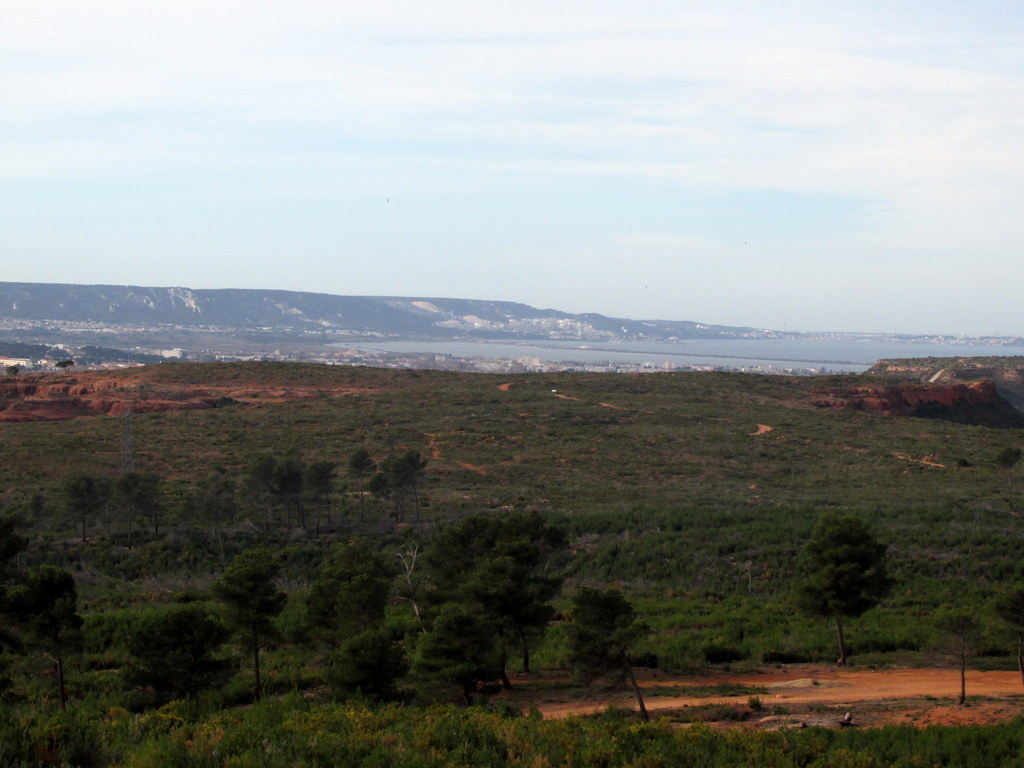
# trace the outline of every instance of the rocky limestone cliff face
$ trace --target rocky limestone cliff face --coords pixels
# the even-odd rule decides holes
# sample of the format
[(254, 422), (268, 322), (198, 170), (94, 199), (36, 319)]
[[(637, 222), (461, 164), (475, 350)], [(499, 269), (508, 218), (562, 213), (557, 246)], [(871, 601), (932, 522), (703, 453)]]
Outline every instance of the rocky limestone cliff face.
[(988, 379), (950, 384), (911, 382), (900, 382), (858, 385), (850, 387), (833, 387), (817, 391), (811, 401), (815, 405), (824, 408), (857, 410), (887, 416), (911, 416), (940, 419), (1001, 428), (1024, 427), (1024, 415), (1014, 409), (998, 392), (994, 383)]

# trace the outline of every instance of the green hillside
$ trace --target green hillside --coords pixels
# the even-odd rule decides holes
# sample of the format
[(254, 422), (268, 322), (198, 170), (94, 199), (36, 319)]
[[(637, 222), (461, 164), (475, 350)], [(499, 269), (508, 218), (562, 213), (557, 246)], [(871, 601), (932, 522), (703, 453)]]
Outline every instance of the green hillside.
[[(77, 582), (83, 646), (72, 667), (71, 708), (95, 714), (112, 708), (155, 713), (161, 689), (133, 689), (131, 635), (149, 613), (195, 603), (228, 620), (209, 588), (242, 551), (268, 546), (281, 570), (276, 581), (289, 597), (264, 655), (268, 693), (318, 698), (338, 680), (306, 612), (306, 594), (338, 544), (360, 535), (394, 572), (393, 595), (382, 612), (387, 634), (415, 660), (427, 652), (413, 608), (422, 599), (428, 626), (446, 621), (439, 567), (430, 553), (459, 520), (542, 521), (552, 531), (551, 573), (565, 582), (553, 600), (551, 629), (534, 639), (534, 667), (549, 671), (566, 670), (570, 653), (565, 624), (575, 586), (616, 587), (627, 596), (651, 631), (632, 651), (635, 664), (668, 672), (792, 662), (831, 662), (835, 657), (832, 627), (795, 611), (792, 594), (806, 540), (823, 513), (855, 516), (886, 546), (893, 589), (886, 599), (847, 627), (854, 664), (933, 664), (933, 612), (943, 604), (967, 608), (983, 618), (985, 640), (972, 664), (1012, 669), (1016, 647), (988, 607), (998, 594), (1024, 583), (1024, 504), (1015, 475), (1021, 466), (998, 466), (998, 454), (1024, 444), (1024, 431), (821, 406), (822, 394), (859, 386), (858, 377), (796, 378), (717, 373), (484, 375), (267, 363), (205, 364), (168, 363), (139, 369), (18, 380), (1, 397), (90, 397), (134, 404), (131, 414), (2, 423), (1, 501), (29, 545), (11, 564), (15, 575), (46, 564), (68, 570)], [(219, 653), (236, 671), (175, 715), (190, 728), (249, 697), (244, 645), (224, 645)], [(11, 653), (9, 695), (26, 712), (47, 687), (42, 658)], [(417, 660), (400, 686), (416, 705), (458, 699)], [(84, 476), (95, 485), (96, 505), (75, 506), (86, 491), (68, 491), (69, 483)], [(124, 472), (152, 484), (152, 494), (125, 490)], [(362, 451), (375, 468), (356, 473), (352, 458)], [(419, 460), (411, 482), (399, 479), (410, 456)], [(503, 661), (513, 673), (523, 669), (515, 651)], [(417, 554), (426, 559), (420, 570), (403, 570)]]
[[(795, 378), (717, 373), (676, 373), (637, 375), (540, 374), (501, 378), (477, 374), (256, 363), (248, 364), (169, 364), (120, 372), (124, 389), (141, 401), (183, 399), (182, 388), (218, 388), (239, 394), (234, 406), (133, 415), (132, 430), (135, 468), (164, 478), (171, 517), (201, 529), (205, 521), (175, 509), (213, 467), (238, 475), (261, 453), (345, 464), (353, 451), (363, 448), (378, 460), (394, 451), (417, 450), (428, 462), (422, 485), (424, 523), (476, 512), (535, 509), (558, 517), (578, 535), (614, 536), (629, 530), (628, 549), (678, 530), (718, 544), (724, 530), (736, 556), (754, 555), (763, 529), (781, 546), (795, 547), (823, 509), (844, 510), (863, 516), (893, 543), (945, 562), (957, 557), (958, 538), (950, 531), (1012, 528), (1004, 479), (992, 461), (1002, 447), (1019, 444), (1021, 432), (917, 418), (893, 418), (815, 406), (815, 393), (855, 378)], [(3, 424), (5, 460), (0, 471), (7, 506), (22, 507), (35, 492), (55, 501), (58, 484), (71, 471), (114, 477), (122, 464), (123, 418), (94, 417), (63, 421)], [(603, 578), (665, 579), (657, 564), (621, 562)], [(333, 502), (350, 528), (354, 498), (343, 470), (335, 483)], [(58, 515), (45, 515), (37, 525), (48, 536), (62, 533)], [(253, 517), (242, 503), (236, 513), (239, 520)], [(289, 399), (298, 387), (306, 388), (303, 398)], [(936, 517), (948, 524), (936, 531)]]

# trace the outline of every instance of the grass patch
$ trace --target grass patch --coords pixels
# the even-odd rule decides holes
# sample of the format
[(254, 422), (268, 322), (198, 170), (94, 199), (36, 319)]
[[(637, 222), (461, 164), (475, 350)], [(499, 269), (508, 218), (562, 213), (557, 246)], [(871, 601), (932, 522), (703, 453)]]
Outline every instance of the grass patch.
[(718, 704), (710, 704), (674, 710), (669, 714), (670, 719), (676, 722), (685, 723), (742, 722), (749, 718), (751, 711), (749, 707)]
[(737, 684), (720, 684), (716, 685), (667, 685), (647, 686), (643, 688), (645, 697), (691, 697), (695, 698), (734, 697), (749, 696), (768, 693), (768, 689), (760, 686), (749, 686)]

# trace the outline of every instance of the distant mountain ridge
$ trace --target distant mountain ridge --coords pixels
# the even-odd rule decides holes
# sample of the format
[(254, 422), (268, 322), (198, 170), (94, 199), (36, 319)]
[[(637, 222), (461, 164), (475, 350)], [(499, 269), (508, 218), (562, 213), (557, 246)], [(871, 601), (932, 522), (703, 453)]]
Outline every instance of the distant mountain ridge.
[(0, 317), (23, 321), (252, 329), (280, 328), (295, 331), (328, 331), (339, 334), (442, 338), (469, 337), (486, 338), (637, 338), (660, 339), (683, 338), (734, 338), (758, 333), (751, 328), (710, 325), (689, 321), (637, 320), (609, 317), (595, 313), (575, 314), (512, 302), (446, 298), (350, 296), (278, 290), (246, 289), (193, 289), (181, 287), (153, 287), (0, 282)]

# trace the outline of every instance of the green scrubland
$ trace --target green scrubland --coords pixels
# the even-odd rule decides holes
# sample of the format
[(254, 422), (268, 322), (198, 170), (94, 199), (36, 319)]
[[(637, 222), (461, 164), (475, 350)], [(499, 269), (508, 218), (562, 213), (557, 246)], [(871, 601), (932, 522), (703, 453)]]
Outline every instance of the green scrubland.
[[(857, 377), (796, 378), (717, 373), (484, 375), (279, 364), (174, 364), (123, 372), (122, 392), (140, 400), (174, 401), (207, 387), (209, 408), (1, 424), (0, 500), (8, 517), (5, 586), (3, 715), (0, 719), (0, 764), (216, 766), (337, 765), (687, 765), (832, 766), (1017, 765), (1022, 757), (1022, 723), (973, 728), (724, 733), (700, 727), (682, 731), (621, 712), (555, 723), (486, 703), (504, 674), (582, 672), (575, 627), (583, 587), (622, 595), (632, 608), (627, 657), (632, 668), (679, 672), (836, 660), (835, 627), (796, 608), (808, 565), (805, 548), (822, 516), (855, 519), (883, 546), (890, 588), (877, 604), (845, 622), (851, 664), (935, 665), (943, 634), (932, 618), (939, 609), (969, 611), (979, 619), (970, 665), (1010, 669), (1017, 665), (1017, 634), (992, 606), (1024, 585), (1024, 506), (1005, 452), (1024, 444), (1022, 430), (935, 419), (884, 416), (814, 405), (818, 389), (850, 385)], [(236, 580), (245, 562), (259, 596), (273, 598), (254, 627)], [(29, 596), (51, 612), (58, 632), (30, 620)], [(58, 642), (67, 699), (63, 712), (55, 674)], [(73, 592), (58, 583), (57, 573), (72, 575)], [(160, 638), (174, 640), (153, 659)], [(182, 674), (160, 678), (161, 664)]]

